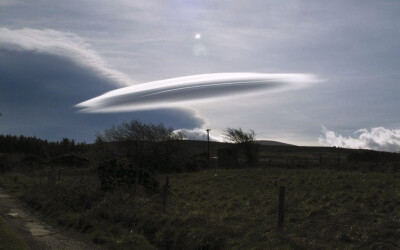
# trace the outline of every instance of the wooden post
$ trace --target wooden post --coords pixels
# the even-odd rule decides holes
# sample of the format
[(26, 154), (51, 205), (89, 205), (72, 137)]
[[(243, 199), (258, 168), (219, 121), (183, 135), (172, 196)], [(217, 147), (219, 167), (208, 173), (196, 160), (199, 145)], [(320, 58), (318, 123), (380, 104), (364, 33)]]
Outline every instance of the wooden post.
[(286, 187), (284, 186), (280, 186), (279, 189), (279, 196), (278, 213), (278, 231), (282, 233), (284, 221), (284, 207), (285, 195), (285, 191)]
[(138, 183), (142, 185), (143, 183), (143, 171), (141, 168), (139, 171), (139, 176)]
[(165, 212), (167, 208), (168, 197), (169, 195), (169, 176), (166, 176), (166, 179), (165, 184), (163, 188), (163, 208)]
[(136, 179), (135, 177), (136, 181), (135, 179), (135, 185), (138, 186), (139, 184), (139, 171), (136, 167), (135, 172)]

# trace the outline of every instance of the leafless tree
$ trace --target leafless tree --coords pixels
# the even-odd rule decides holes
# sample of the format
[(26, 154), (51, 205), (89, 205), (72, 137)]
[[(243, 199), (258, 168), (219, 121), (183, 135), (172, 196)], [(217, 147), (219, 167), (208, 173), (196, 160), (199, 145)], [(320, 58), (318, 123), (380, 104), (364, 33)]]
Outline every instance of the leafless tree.
[(256, 134), (254, 130), (244, 131), (240, 128), (231, 128), (227, 127), (223, 132), (223, 137), (228, 140), (237, 144), (238, 144), (239, 148), (242, 150), (246, 157), (249, 164), (249, 165), (253, 165), (257, 162), (258, 144), (254, 143), (256, 139)]
[(150, 168), (163, 171), (159, 168), (167, 167), (171, 159), (172, 154), (176, 152), (179, 145), (178, 141), (183, 139), (182, 134), (175, 133), (173, 129), (169, 127), (165, 127), (162, 123), (158, 124), (145, 124), (138, 120), (133, 120), (130, 122), (124, 122), (119, 125), (106, 130), (102, 133), (97, 132), (96, 137), (96, 141), (98, 144), (111, 143), (117, 144), (120, 152), (124, 149), (126, 151), (123, 156), (129, 158), (136, 164), (142, 167)]

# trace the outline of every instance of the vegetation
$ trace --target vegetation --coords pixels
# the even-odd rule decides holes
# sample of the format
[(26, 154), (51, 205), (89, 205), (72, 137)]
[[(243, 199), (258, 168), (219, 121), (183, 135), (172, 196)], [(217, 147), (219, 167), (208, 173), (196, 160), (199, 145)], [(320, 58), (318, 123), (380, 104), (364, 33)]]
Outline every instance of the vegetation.
[(250, 129), (247, 133), (240, 128), (236, 129), (237, 128), (226, 128), (223, 133), (223, 137), (228, 140), (237, 143), (239, 147), (245, 155), (247, 159), (249, 165), (254, 165), (257, 161), (257, 156), (259, 145), (254, 143), (256, 139), (256, 135), (254, 131)]
[[(252, 164), (253, 168), (223, 170), (207, 168), (207, 142), (191, 142), (173, 134), (172, 129), (160, 125), (144, 124), (138, 121), (132, 121), (99, 133), (95, 144), (74, 146), (70, 143), (51, 143), (32, 138), (28, 140), (42, 145), (49, 154), (35, 153), (33, 147), (16, 146), (11, 150), (0, 151), (0, 165), (6, 172), (0, 175), (0, 185), (44, 214), (51, 221), (66, 229), (80, 231), (96, 243), (110, 249), (322, 249), (390, 249), (400, 246), (400, 188), (400, 166), (399, 155), (372, 151), (316, 147), (272, 146), (257, 146), (257, 161)], [(278, 186), (286, 186), (285, 215), (284, 229), (281, 233), (277, 229)], [(218, 149), (246, 145), (254, 145), (255, 132), (230, 129), (252, 140), (235, 144), (211, 142), (211, 154), (215, 155)], [(8, 145), (16, 145), (27, 138), (2, 136), (0, 139), (8, 138)], [(239, 158), (240, 166), (249, 165), (248, 156), (244, 148)]]
[[(132, 246), (139, 244), (145, 249), (153, 249), (152, 245), (160, 249), (329, 249), (333, 248), (348, 249), (373, 246), (380, 248), (388, 242), (400, 245), (399, 218), (399, 174), (387, 173), (311, 169), (253, 168), (255, 169), (217, 170), (217, 176), (211, 171), (207, 170), (195, 173), (185, 173), (169, 175), (170, 194), (165, 205), (162, 193), (147, 192), (145, 188), (127, 189), (122, 188), (108, 192), (101, 191), (99, 182), (94, 175), (82, 176), (78, 168), (74, 176), (62, 176), (61, 181), (53, 183), (34, 177), (29, 177), (19, 174), (8, 174), (0, 178), (0, 184), (20, 195), (32, 206), (54, 219), (59, 225), (86, 233), (95, 242), (113, 249), (136, 249)], [(285, 226), (281, 235), (277, 231), (277, 212), (278, 186), (287, 186)]]
[(16, 235), (14, 231), (10, 228), (4, 219), (4, 218), (0, 217), (0, 249), (15, 250), (26, 250), (30, 249), (26, 243)]
[(237, 143), (247, 143), (254, 142), (256, 139), (256, 135), (254, 131), (253, 130), (249, 130), (248, 132), (243, 131), (241, 128), (236, 129), (234, 128), (226, 128), (223, 134), (224, 138), (228, 139), (230, 141)]
[(400, 161), (400, 154), (398, 153), (384, 152), (380, 152), (378, 153), (374, 151), (368, 150), (361, 150), (359, 151), (355, 151), (350, 154), (349, 155), (347, 159), (351, 162), (374, 162), (376, 163), (388, 161)]
[(0, 152), (3, 153), (13, 154), (22, 152), (26, 154), (39, 156), (45, 159), (63, 154), (74, 152), (79, 152), (85, 149), (86, 143), (80, 143), (76, 144), (74, 140), (71, 140), (67, 138), (63, 138), (62, 141), (56, 142), (50, 142), (34, 137), (17, 136), (5, 135), (0, 135)]
[(179, 148), (179, 141), (183, 139), (183, 135), (175, 133), (172, 128), (168, 128), (161, 124), (145, 124), (137, 120), (133, 120), (129, 123), (125, 122), (118, 126), (114, 126), (111, 128), (104, 131), (104, 133), (97, 133), (96, 138), (96, 143), (98, 146), (99, 157), (106, 160), (118, 156), (125, 157), (139, 167), (162, 172), (167, 172), (176, 165), (176, 162), (180, 160), (178, 155), (176, 154)]

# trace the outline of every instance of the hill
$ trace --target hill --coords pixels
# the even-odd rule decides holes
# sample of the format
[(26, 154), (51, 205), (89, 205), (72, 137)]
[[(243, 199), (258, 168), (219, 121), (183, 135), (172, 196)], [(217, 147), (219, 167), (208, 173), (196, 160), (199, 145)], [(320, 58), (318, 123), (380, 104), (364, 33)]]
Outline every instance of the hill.
[(284, 143), (283, 142), (268, 140), (257, 140), (256, 143), (261, 145), (272, 146), (296, 146), (296, 145)]

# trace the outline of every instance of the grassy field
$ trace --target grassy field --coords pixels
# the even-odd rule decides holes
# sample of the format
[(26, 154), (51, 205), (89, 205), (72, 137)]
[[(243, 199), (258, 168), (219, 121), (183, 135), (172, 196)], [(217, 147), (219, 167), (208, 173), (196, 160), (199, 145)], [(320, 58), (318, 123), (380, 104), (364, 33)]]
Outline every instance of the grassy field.
[[(61, 226), (81, 231), (97, 243), (112, 249), (305, 249), (396, 249), (400, 244), (400, 174), (353, 171), (340, 171), (321, 169), (303, 169), (257, 168), (258, 169), (209, 170), (193, 173), (169, 174), (170, 189), (171, 193), (166, 201), (160, 192), (149, 192), (139, 187), (135, 189), (121, 189), (114, 192), (102, 192), (99, 188), (98, 179), (93, 175), (80, 176), (77, 170), (75, 177), (70, 170), (68, 176), (61, 176), (61, 181), (49, 182), (47, 178), (27, 176), (20, 174), (10, 174), (0, 177), (0, 184), (26, 200), (30, 205), (41, 211)], [(285, 222), (283, 231), (279, 233), (277, 227), (278, 186), (286, 186), (285, 213)], [(161, 180), (167, 176), (160, 176)]]
[[(171, 206), (169, 212), (171, 216), (175, 216), (192, 221), (191, 217), (202, 218), (203, 222), (198, 224), (204, 226), (206, 231), (218, 230), (213, 235), (223, 241), (227, 249), (303, 248), (307, 249), (340, 248), (338, 249), (361, 247), (389, 242), (399, 245), (400, 233), (400, 196), (399, 175), (375, 173), (347, 172), (314, 169), (306, 170), (262, 169), (247, 169), (245, 170), (219, 170), (216, 175), (207, 171), (194, 174), (181, 174), (172, 176), (171, 181), (175, 195), (172, 199), (177, 205)], [(286, 200), (286, 224), (281, 235), (276, 232), (278, 191), (278, 186), (286, 186), (287, 191)], [(186, 207), (179, 206), (179, 199), (185, 200)]]
[(4, 219), (4, 218), (0, 217), (0, 249), (3, 250), (26, 250), (30, 249), (26, 243), (20, 238), (16, 235), (16, 234), (9, 226)]

